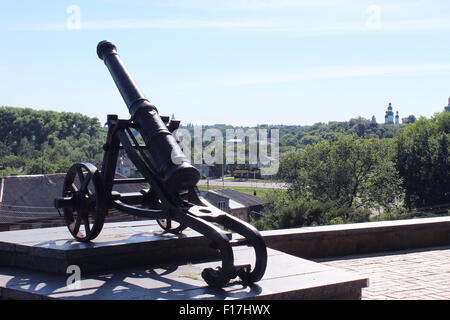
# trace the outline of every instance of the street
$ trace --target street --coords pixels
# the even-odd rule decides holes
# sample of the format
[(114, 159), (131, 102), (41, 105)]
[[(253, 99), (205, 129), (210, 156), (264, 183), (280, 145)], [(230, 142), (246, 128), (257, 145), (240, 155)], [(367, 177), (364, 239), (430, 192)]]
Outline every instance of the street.
[[(226, 187), (235, 187), (258, 188), (271, 188), (286, 189), (287, 187), (285, 183), (268, 181), (264, 180), (237, 181), (233, 180), (226, 179), (222, 182), (221, 178), (217, 179), (209, 179), (209, 186), (220, 186), (224, 185)], [(207, 179), (203, 179), (198, 182), (198, 185), (207, 185)]]

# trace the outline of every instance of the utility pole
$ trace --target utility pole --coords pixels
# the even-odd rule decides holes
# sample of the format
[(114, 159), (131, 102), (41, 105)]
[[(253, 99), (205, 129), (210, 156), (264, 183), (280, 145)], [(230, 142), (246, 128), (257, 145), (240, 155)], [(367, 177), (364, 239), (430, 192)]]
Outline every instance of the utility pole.
[(41, 163), (41, 171), (43, 175), (44, 173), (44, 146), (42, 146), (42, 150)]
[(222, 185), (223, 189), (225, 189), (224, 186), (224, 165), (222, 162)]

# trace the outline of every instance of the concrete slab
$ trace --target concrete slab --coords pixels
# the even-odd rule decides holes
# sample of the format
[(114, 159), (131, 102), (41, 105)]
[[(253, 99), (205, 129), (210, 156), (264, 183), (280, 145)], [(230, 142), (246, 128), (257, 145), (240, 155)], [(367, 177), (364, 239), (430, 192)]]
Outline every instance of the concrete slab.
[[(191, 230), (186, 230), (185, 235), (181, 236), (162, 234), (153, 223), (146, 221), (140, 222), (116, 223), (107, 224), (99, 237), (91, 244), (81, 244), (70, 239), (70, 235), (65, 228), (54, 228), (4, 232), (0, 234), (0, 297), (15, 299), (78, 299), (101, 300), (106, 299), (135, 300), (139, 299), (150, 300), (207, 300), (252, 299), (361, 299), (361, 289), (368, 285), (367, 279), (352, 272), (342, 271), (335, 268), (303, 259), (268, 248), (268, 263), (266, 272), (262, 280), (249, 287), (235, 280), (227, 287), (221, 290), (208, 288), (201, 277), (202, 270), (207, 267), (216, 267), (220, 264), (214, 251), (209, 249), (207, 239)], [(254, 263), (254, 251), (248, 247), (234, 247), (235, 264)], [(68, 264), (78, 264), (81, 271), (81, 278), (73, 289), (70, 285), (70, 274), (65, 273)]]
[(77, 265), (86, 272), (146, 264), (156, 263), (189, 262), (207, 259), (217, 258), (217, 252), (209, 247), (209, 241), (202, 235), (190, 229), (185, 230), (182, 235), (175, 235), (164, 233), (154, 221), (136, 221), (105, 224), (100, 236), (90, 243), (80, 243), (72, 238), (66, 227), (49, 228), (0, 232), (0, 265), (31, 269), (41, 271), (66, 274), (67, 266), (72, 265)]

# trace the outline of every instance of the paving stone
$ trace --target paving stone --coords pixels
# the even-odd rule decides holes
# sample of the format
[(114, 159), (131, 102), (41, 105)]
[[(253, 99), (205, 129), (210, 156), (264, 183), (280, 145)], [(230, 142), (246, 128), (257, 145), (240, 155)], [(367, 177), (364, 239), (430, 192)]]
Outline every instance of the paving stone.
[(369, 287), (362, 289), (362, 299), (373, 300), (446, 300), (450, 299), (450, 246), (444, 246), (442, 247), (437, 247), (414, 250), (405, 250), (394, 252), (387, 254), (380, 253), (379, 256), (365, 255), (342, 257), (338, 260), (330, 260), (321, 262), (326, 265), (338, 267), (341, 269), (352, 271), (357, 271), (362, 275), (369, 277)]

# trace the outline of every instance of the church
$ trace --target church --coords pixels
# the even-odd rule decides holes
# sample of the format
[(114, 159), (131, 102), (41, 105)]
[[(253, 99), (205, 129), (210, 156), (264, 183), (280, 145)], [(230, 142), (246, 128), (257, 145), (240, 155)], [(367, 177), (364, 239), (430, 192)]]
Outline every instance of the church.
[(395, 123), (394, 120), (394, 114), (391, 103), (389, 103), (389, 105), (385, 113), (385, 124), (398, 125), (399, 123), (399, 115), (397, 110), (396, 112), (395, 119)]

